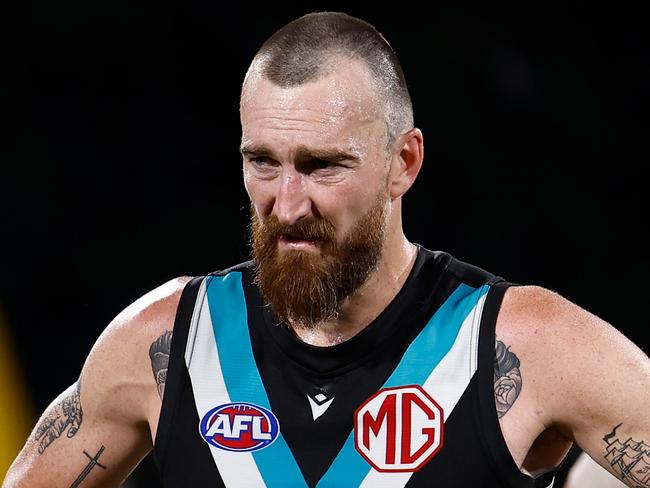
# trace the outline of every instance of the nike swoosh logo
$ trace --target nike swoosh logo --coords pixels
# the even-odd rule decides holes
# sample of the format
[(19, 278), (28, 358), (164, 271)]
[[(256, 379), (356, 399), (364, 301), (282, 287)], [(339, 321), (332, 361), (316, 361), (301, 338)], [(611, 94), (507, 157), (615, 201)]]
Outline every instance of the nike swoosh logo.
[(319, 405), (308, 395), (307, 396), (312, 412), (313, 420), (315, 420), (325, 413), (333, 401), (335, 397), (333, 397), (327, 401)]

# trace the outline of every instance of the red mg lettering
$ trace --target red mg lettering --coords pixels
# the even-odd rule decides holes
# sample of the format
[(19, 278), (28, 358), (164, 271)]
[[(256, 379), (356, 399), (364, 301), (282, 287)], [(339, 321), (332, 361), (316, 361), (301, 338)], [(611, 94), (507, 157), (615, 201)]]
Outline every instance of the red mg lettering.
[(396, 448), (395, 444), (396, 422), (396, 403), (397, 395), (388, 395), (382, 404), (375, 419), (370, 412), (366, 411), (363, 417), (363, 442), (366, 449), (370, 449), (370, 432), (372, 431), (376, 438), (378, 436), (386, 418), (387, 435), (385, 461), (388, 464), (393, 464), (395, 461), (395, 454)]
[[(411, 424), (412, 408), (415, 403), (422, 411), (426, 413), (429, 420), (435, 421), (435, 412), (416, 394), (407, 392), (402, 395), (402, 414), (403, 432), (412, 433)], [(401, 460), (401, 464), (410, 464), (417, 460), (422, 453), (428, 449), (434, 441), (435, 431), (435, 425), (420, 428), (421, 433), (427, 436), (427, 440), (415, 453), (411, 454), (411, 435), (403, 435), (402, 439)]]
[(355, 446), (360, 455), (377, 471), (386, 472), (411, 472), (419, 469), (441, 449), (443, 440), (443, 410), (420, 385), (409, 385), (395, 388), (385, 388), (380, 390), (363, 403), (355, 413)]

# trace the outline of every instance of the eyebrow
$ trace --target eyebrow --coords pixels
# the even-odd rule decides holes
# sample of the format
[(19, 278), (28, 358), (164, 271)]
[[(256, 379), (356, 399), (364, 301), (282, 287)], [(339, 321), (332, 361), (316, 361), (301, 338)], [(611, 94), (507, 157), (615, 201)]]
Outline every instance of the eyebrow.
[[(316, 159), (337, 162), (346, 160), (359, 161), (359, 157), (355, 154), (337, 149), (322, 149), (310, 148), (306, 146), (299, 146), (296, 152), (296, 160), (301, 161), (313, 160)], [(268, 147), (261, 145), (255, 145), (243, 144), (240, 149), (241, 154), (245, 156), (272, 156), (273, 152)]]
[(242, 144), (240, 147), (240, 153), (245, 156), (250, 156), (269, 155), (273, 153), (266, 146), (262, 146), (247, 144)]

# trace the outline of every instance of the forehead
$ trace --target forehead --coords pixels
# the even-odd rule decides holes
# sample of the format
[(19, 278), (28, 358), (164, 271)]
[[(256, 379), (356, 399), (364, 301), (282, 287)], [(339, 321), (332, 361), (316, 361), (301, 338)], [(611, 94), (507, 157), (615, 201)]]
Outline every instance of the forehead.
[(240, 108), (243, 142), (271, 142), (258, 140), (268, 138), (298, 138), (304, 144), (313, 139), (322, 144), (342, 143), (359, 144), (379, 131), (383, 133), (385, 125), (381, 116), (374, 81), (369, 71), (360, 61), (341, 59), (332, 65), (329, 73), (316, 80), (292, 87), (281, 87), (265, 78), (252, 67), (243, 86)]

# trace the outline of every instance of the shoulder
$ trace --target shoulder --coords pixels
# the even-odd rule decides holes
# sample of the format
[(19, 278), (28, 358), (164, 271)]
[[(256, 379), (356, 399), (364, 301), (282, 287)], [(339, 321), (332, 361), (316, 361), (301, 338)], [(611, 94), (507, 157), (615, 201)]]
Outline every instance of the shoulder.
[(165, 347), (170, 343), (177, 309), (185, 285), (190, 281), (191, 277), (177, 277), (146, 293), (124, 309), (111, 321), (97, 340), (87, 358), (82, 371), (81, 380), (83, 385), (82, 394), (89, 409), (98, 408), (103, 404), (117, 404), (113, 411), (118, 415), (127, 415), (136, 420), (149, 419), (156, 403), (160, 401), (158, 390), (160, 384), (155, 376), (153, 365), (156, 348)]
[(497, 318), (496, 333), (497, 339), (503, 342), (524, 361), (524, 367), (530, 373), (539, 374), (538, 385), (543, 386), (546, 381), (552, 382), (557, 379), (552, 377), (555, 372), (564, 379), (571, 378), (570, 375), (560, 373), (560, 369), (556, 369), (555, 364), (560, 363), (565, 367), (571, 364), (591, 359), (597, 352), (593, 346), (600, 343), (613, 333), (613, 328), (603, 320), (553, 291), (537, 286), (511, 286), (506, 292)]
[(129, 329), (128, 332), (146, 336), (172, 328), (177, 308), (183, 291), (186, 285), (192, 278), (187, 276), (175, 278), (153, 289), (139, 298), (123, 310), (111, 323), (109, 327), (117, 332), (123, 329)]
[(647, 358), (639, 348), (607, 322), (555, 292), (536, 286), (512, 286), (506, 292), (497, 318), (496, 337), (521, 360), (521, 375), (528, 394), (541, 421), (547, 425), (559, 421), (574, 425), (580, 415), (585, 415), (602, 403), (602, 387), (610, 388), (616, 370), (626, 364), (633, 370), (647, 369)]
[(159, 321), (168, 319), (170, 314), (174, 314), (184, 287), (192, 278), (188, 276), (182, 276), (170, 280), (148, 292), (136, 300), (127, 307), (115, 318), (114, 322), (116, 326), (140, 321), (145, 325), (155, 326)]
[(583, 352), (594, 352), (588, 347), (589, 339), (614, 337), (616, 331), (603, 320), (557, 293), (539, 286), (510, 286), (505, 293), (497, 319), (497, 336), (508, 337), (530, 351), (539, 350), (539, 354), (544, 356), (549, 347), (555, 353), (564, 351), (574, 356)]
[[(135, 349), (149, 344), (166, 331), (172, 331), (177, 308), (185, 285), (190, 281), (192, 277), (177, 277), (153, 289), (136, 300), (119, 313), (105, 329), (95, 344), (92, 353), (99, 353), (104, 349), (109, 349), (121, 356), (120, 351), (127, 354)], [(126, 355), (124, 363), (128, 363)]]

